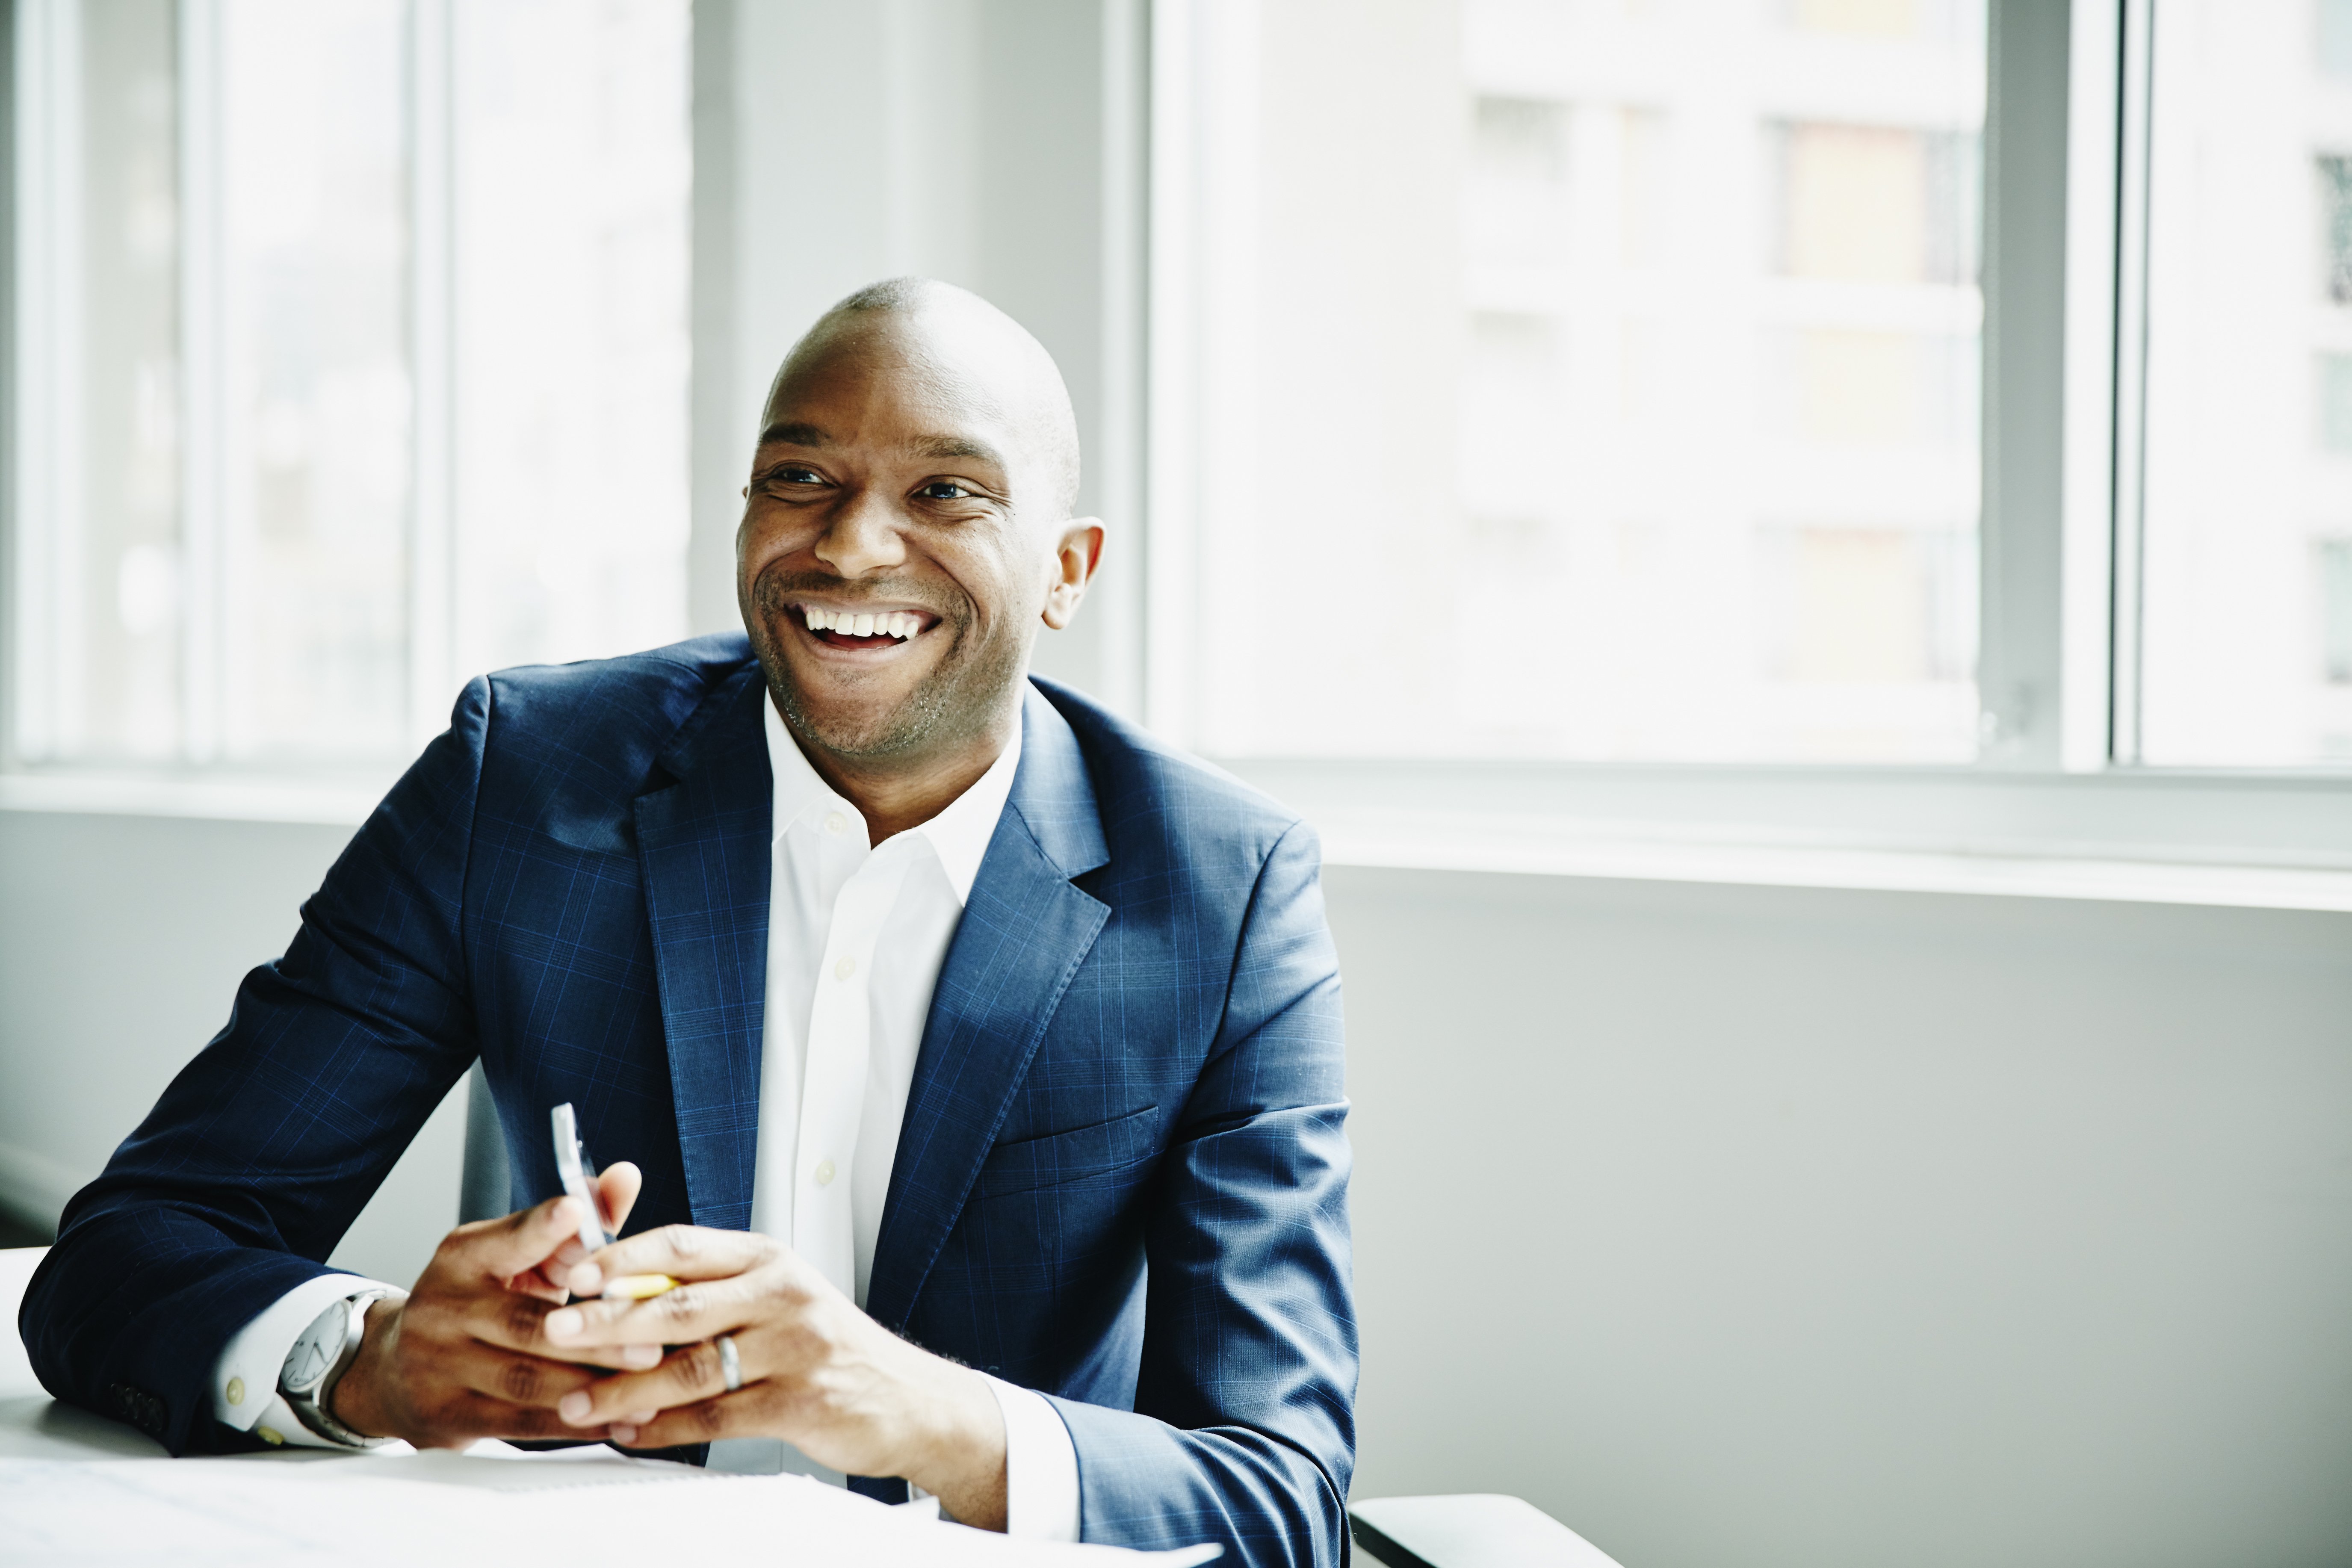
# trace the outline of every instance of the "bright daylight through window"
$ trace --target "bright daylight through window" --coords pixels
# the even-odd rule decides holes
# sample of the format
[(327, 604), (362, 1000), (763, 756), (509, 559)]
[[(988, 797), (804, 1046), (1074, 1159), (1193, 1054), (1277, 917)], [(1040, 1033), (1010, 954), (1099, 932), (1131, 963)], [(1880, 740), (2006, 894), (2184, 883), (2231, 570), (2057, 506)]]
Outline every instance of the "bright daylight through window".
[(2147, 203), (2144, 536), (2137, 592), (2137, 755), (2148, 763), (2232, 766), (2352, 763), (2352, 3), (2245, 5), (2216, 0), (2168, 0), (2153, 10)]
[(461, 679), (501, 664), (615, 653), (680, 636), (685, 615), (688, 18), (687, 0), (19, 0), (16, 95), (19, 460), (16, 496), (12, 751), (22, 763), (156, 762), (281, 765), (394, 759), (440, 726)]
[(1192, 326), (1200, 344), (1190, 434), (1199, 466), (1192, 689), (1172, 692), (1198, 745), (1220, 755), (1507, 755), (1580, 759), (1967, 761), (1975, 754), (1981, 302), (1978, 276), (1987, 17), (1970, 0), (1433, 0), (1381, 8), (1390, 26), (1359, 28), (1330, 5), (1226, 8), (1189, 37), (1198, 96)]

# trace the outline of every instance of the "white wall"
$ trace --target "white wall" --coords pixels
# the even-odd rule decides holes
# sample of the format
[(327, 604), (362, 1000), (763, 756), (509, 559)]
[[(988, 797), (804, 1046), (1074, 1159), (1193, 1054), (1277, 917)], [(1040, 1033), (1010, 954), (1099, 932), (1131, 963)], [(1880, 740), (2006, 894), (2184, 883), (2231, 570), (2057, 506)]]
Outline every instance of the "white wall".
[(1633, 1567), (1871, 1564), (2320, 1564), (2352, 1561), (2352, 917), (2081, 902), (1696, 886), (1333, 868), (1327, 882), (1347, 984), (1363, 1365), (1360, 1496), (1486, 1489), (1526, 1495)]
[[(52, 1228), (67, 1197), (98, 1173), (179, 1068), (226, 1022), (236, 985), (247, 969), (279, 953), (298, 925), (298, 909), (349, 837), (349, 829), (305, 825), (0, 810), (0, 1207), (44, 1229)], [(463, 1084), (435, 1115), (332, 1258), (339, 1265), (405, 1284), (416, 1276), (436, 1240), (456, 1223), (464, 1121)]]

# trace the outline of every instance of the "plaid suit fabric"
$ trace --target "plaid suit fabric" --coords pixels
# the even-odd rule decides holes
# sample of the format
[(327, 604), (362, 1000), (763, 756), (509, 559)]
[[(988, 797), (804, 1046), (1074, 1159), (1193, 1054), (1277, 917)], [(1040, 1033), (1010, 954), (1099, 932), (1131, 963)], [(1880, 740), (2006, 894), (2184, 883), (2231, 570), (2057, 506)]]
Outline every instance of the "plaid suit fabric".
[[(1344, 1556), (1356, 1353), (1349, 1272), (1339, 986), (1309, 830), (1231, 779), (1165, 750), (1076, 695), (1041, 681), (1027, 698), (1022, 764), (934, 993), (875, 1258), (868, 1310), (921, 1344), (1054, 1397), (1077, 1447), (1086, 1538), (1150, 1547), (1219, 1540), (1242, 1562), (1333, 1562)], [(247, 977), (228, 1023), (73, 1205), (20, 1319), (36, 1367), (53, 1394), (104, 1410), (124, 1386), (154, 1394), (174, 1453), (229, 1445), (207, 1414), (209, 1365), (233, 1331), (323, 1260), (447, 1088), (480, 1056), (509, 1141), (518, 1206), (555, 1192), (545, 1108), (569, 1099), (600, 1157), (635, 1159), (647, 1180), (631, 1225), (748, 1223), (755, 1145), (769, 872), (770, 783), (758, 716), (764, 688), (740, 635), (617, 660), (505, 672), (468, 686), (451, 723), (368, 821), (310, 901), (287, 956)]]

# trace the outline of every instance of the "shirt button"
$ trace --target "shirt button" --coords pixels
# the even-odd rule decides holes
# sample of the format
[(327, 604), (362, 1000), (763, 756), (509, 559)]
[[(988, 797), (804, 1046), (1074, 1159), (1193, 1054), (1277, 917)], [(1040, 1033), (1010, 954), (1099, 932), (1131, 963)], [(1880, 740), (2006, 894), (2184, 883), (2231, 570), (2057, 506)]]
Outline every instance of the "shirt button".
[(835, 969), (835, 974), (838, 980), (846, 981), (852, 976), (856, 967), (855, 958), (848, 956), (844, 956), (837, 961)]
[(281, 1446), (285, 1440), (282, 1435), (268, 1426), (261, 1426), (255, 1428), (256, 1435), (271, 1447)]
[(245, 1386), (240, 1377), (231, 1377), (226, 1387), (226, 1396), (228, 1403), (233, 1405), (241, 1405), (245, 1392)]
[(846, 817), (841, 812), (832, 812), (825, 817), (824, 826), (827, 832), (837, 837), (845, 831), (847, 825)]
[(835, 1174), (835, 1165), (830, 1159), (820, 1161), (814, 1170), (814, 1178), (819, 1187), (829, 1186)]

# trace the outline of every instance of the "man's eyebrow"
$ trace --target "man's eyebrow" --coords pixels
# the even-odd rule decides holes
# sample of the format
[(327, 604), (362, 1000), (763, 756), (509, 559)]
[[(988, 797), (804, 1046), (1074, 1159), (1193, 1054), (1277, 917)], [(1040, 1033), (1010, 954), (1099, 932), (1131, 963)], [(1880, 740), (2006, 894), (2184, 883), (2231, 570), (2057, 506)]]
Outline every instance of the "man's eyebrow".
[(782, 422), (768, 426), (761, 434), (757, 445), (762, 447), (776, 443), (820, 448), (834, 445), (828, 434), (819, 426), (803, 422)]
[(1002, 470), (1008, 467), (1003, 456), (993, 447), (973, 437), (944, 435), (919, 438), (909, 444), (909, 449), (919, 456), (938, 458), (971, 458), (992, 465)]

